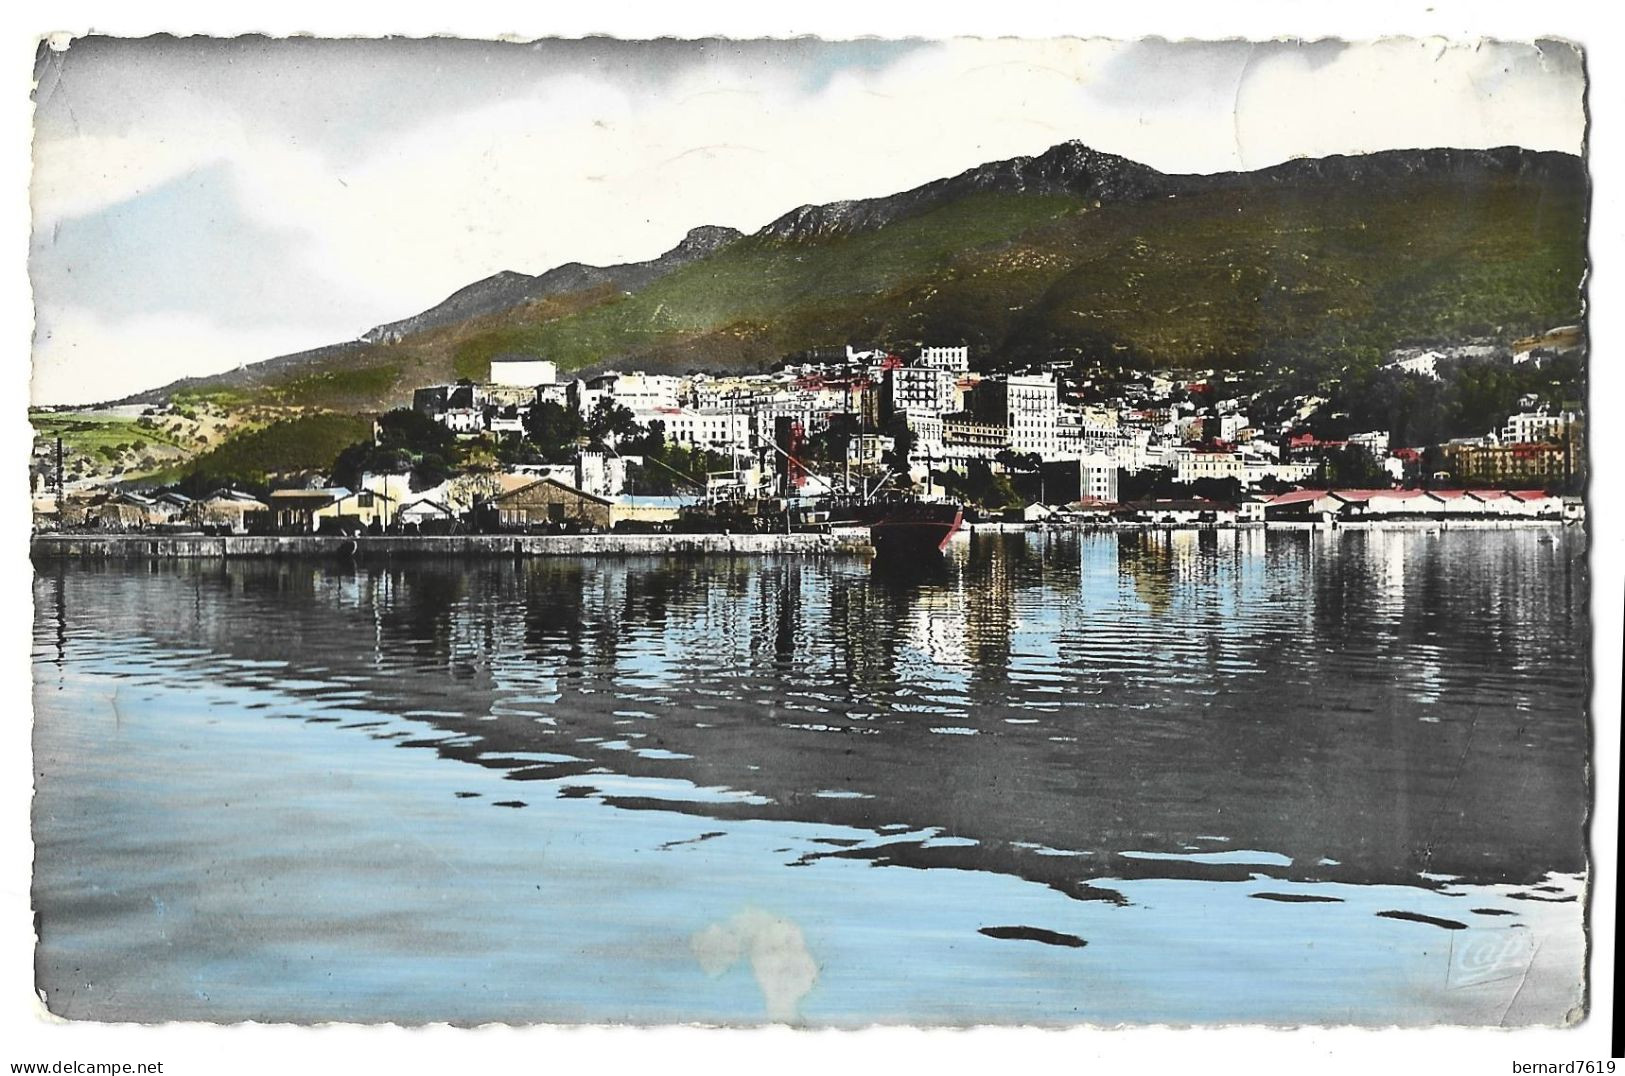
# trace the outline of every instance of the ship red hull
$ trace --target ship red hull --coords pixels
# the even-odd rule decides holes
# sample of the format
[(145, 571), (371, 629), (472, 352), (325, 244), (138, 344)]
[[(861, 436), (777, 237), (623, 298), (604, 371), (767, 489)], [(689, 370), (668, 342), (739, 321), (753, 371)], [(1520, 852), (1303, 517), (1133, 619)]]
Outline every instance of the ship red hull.
[(913, 557), (932, 556), (940, 553), (963, 522), (962, 511), (955, 505), (913, 504), (891, 506), (871, 522), (870, 534), (877, 558), (893, 561), (903, 561)]

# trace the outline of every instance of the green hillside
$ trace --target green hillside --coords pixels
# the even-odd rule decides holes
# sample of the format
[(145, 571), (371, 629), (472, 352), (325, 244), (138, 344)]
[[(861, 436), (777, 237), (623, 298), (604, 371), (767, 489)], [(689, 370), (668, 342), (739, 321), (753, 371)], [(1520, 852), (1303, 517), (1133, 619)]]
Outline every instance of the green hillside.
[(1106, 203), (1076, 195), (976, 191), (875, 227), (781, 239), (765, 233), (739, 240), (630, 294), (606, 287), (581, 290), (405, 336), (396, 342), (334, 347), (298, 363), (270, 364), (217, 380), (256, 402), (365, 412), (407, 402), (414, 386), (460, 377), (483, 378), (489, 358), (508, 351), (553, 358), (563, 370), (612, 366), (666, 371), (756, 369), (798, 350), (846, 343), (903, 346), (916, 341), (971, 344), (976, 365), (989, 368), (1075, 357), (1174, 365), (1286, 366), (1303, 372), (1375, 357), (1396, 346), (1483, 336), (1508, 337), (1580, 320), (1585, 253), (1585, 189), (1580, 166), (1533, 168), (1503, 154), (1503, 164), (1447, 173), (1422, 163), (1377, 174), (1350, 174), (1352, 158), (1324, 171), (1188, 184), (1175, 195), (1143, 190)]
[(264, 488), (273, 476), (327, 469), (343, 449), (370, 436), (373, 428), (371, 418), (331, 413), (314, 413), (278, 421), (264, 427), (233, 436), (170, 475), (163, 476), (165, 480), (179, 480), (183, 489), (196, 496), (225, 485), (249, 488)]
[(966, 342), (994, 366), (1077, 355), (1179, 365), (1321, 362), (1368, 357), (1409, 342), (1531, 331), (1579, 320), (1585, 232), (1583, 199), (1539, 182), (1510, 177), (1467, 188), (1448, 182), (1420, 182), (1388, 190), (1217, 192), (1093, 208), (1056, 196), (984, 195), (865, 235), (824, 241), (747, 240), (634, 294), (556, 319), (507, 318), (458, 340), (403, 342), (431, 364), (475, 377), (493, 354), (522, 350), (553, 358), (565, 369), (605, 363), (661, 369), (752, 367), (806, 347), (845, 343)]
[[(477, 335), (458, 346), (458, 359), (481, 361), (505, 350), (528, 350), (553, 358), (566, 368), (586, 366), (607, 356), (667, 353), (718, 332), (747, 342), (751, 359), (772, 359), (785, 351), (848, 340), (839, 329), (850, 322), (851, 314), (904, 283), (922, 283), (944, 274), (964, 252), (993, 244), (1002, 245), (1082, 206), (1077, 200), (1060, 196), (980, 195), (877, 231), (816, 242), (785, 242), (753, 237), (741, 241), (704, 261), (677, 271), (633, 296), (550, 322), (510, 325)], [(814, 338), (826, 324), (835, 334)]]
[(916, 336), (961, 337), (1018, 361), (1077, 354), (1093, 357), (1133, 356), (1162, 365), (1313, 364), (1320, 360), (1371, 359), (1402, 343), (1513, 333), (1579, 320), (1585, 257), (1584, 203), (1577, 193), (1555, 196), (1549, 186), (1511, 177), (1466, 189), (1450, 183), (1420, 182), (1384, 192), (1331, 188), (1313, 192), (1213, 193), (1103, 209), (1065, 219), (1024, 237), (1016, 250), (968, 254), (939, 286), (906, 294), (886, 325)]

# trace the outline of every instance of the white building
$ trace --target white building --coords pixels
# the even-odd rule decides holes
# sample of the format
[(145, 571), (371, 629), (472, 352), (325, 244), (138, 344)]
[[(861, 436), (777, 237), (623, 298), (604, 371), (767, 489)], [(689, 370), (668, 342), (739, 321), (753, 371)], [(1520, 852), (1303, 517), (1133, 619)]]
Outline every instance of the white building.
[(954, 377), (948, 371), (932, 367), (916, 366), (912, 367), (899, 367), (887, 370), (884, 377), (885, 402), (892, 413), (903, 412), (911, 415), (917, 412), (939, 416), (953, 409)]
[(1247, 428), (1249, 424), (1246, 415), (1234, 412), (1219, 414), (1217, 435), (1219, 439), (1233, 443), (1237, 441), (1242, 430)]
[(1428, 351), (1420, 354), (1393, 360), (1386, 365), (1384, 369), (1396, 369), (1433, 380), (1439, 380), (1438, 363), (1444, 356), (1435, 351)]
[(1347, 440), (1349, 445), (1363, 449), (1373, 458), (1380, 461), (1387, 456), (1390, 445), (1390, 435), (1388, 431), (1370, 431), (1348, 435)]
[(485, 428), (484, 410), (471, 408), (451, 408), (434, 417), (452, 433), (463, 434), (473, 434), (482, 432)]
[(505, 359), (493, 359), (490, 364), (490, 383), (505, 386), (533, 387), (546, 384), (551, 385), (557, 383), (557, 368), (555, 363), (549, 360), (509, 358)]
[(1247, 455), (1244, 479), (1245, 485), (1254, 486), (1267, 478), (1287, 484), (1294, 485), (1310, 482), (1318, 472), (1318, 464), (1311, 462), (1283, 462), (1273, 459)]
[(1247, 478), (1247, 464), (1241, 453), (1229, 450), (1207, 449), (1195, 449), (1180, 447), (1175, 452), (1176, 482), (1188, 483), (1203, 479), (1234, 479), (1244, 483)]
[(984, 379), (976, 389), (976, 412), (979, 419), (1005, 425), (1008, 431), (1008, 448), (1019, 454), (1035, 453), (1042, 458), (1054, 459), (1059, 457), (1058, 421), (1059, 407), (1058, 386), (1053, 376), (1047, 373), (1039, 375), (1010, 375)]
[(1008, 428), (1002, 423), (983, 421), (969, 413), (959, 412), (943, 416), (942, 425), (943, 454), (945, 461), (961, 465), (974, 461), (992, 460), (1000, 451), (1010, 448)]
[(578, 404), (584, 416), (590, 414), (600, 400), (607, 398), (615, 404), (635, 411), (662, 408), (675, 408), (679, 406), (682, 390), (682, 379), (674, 375), (658, 375), (639, 372), (630, 373), (609, 372), (581, 383), (578, 392)]
[(944, 453), (944, 421), (942, 415), (916, 411), (907, 414), (907, 427), (915, 435), (914, 457), (936, 458)]
[(1152, 432), (1143, 428), (1130, 428), (1117, 425), (1114, 413), (1110, 425), (1100, 423), (1097, 416), (1088, 410), (1062, 406), (1058, 411), (1057, 430), (1057, 448), (1060, 456), (1104, 456), (1113, 460), (1116, 467), (1132, 473), (1148, 467), (1148, 447)]
[(1509, 444), (1517, 444), (1549, 440), (1562, 440), (1570, 424), (1577, 416), (1572, 412), (1562, 412), (1558, 414), (1550, 414), (1539, 412), (1524, 412), (1511, 415), (1500, 433), (1501, 442)]
[(594, 451), (583, 451), (578, 454), (575, 464), (572, 485), (584, 492), (598, 496), (613, 497), (622, 494), (625, 489), (628, 463), (641, 462), (641, 457), (625, 457)]
[(721, 452), (748, 450), (751, 443), (752, 416), (749, 412), (734, 410), (699, 410), (674, 407), (667, 408), (634, 410), (635, 421), (646, 427), (656, 421), (663, 423), (665, 441), (670, 444)]
[(1118, 478), (1119, 470), (1114, 460), (1107, 456), (1090, 455), (1072, 459), (1046, 462), (1042, 467), (1044, 500), (1049, 504), (1073, 501), (1097, 501), (1115, 503), (1119, 496)]
[(967, 345), (957, 347), (922, 347), (915, 365), (927, 368), (941, 370), (953, 375), (960, 375), (969, 372), (968, 349)]

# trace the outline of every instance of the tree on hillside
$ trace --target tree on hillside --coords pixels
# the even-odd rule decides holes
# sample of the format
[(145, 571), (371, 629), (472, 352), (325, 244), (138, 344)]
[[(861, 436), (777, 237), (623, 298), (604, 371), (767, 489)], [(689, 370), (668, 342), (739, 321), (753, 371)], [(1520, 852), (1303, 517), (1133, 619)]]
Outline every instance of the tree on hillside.
[(881, 456), (881, 464), (898, 472), (905, 480), (911, 467), (911, 456), (917, 439), (913, 430), (909, 428), (905, 413), (899, 412), (892, 415), (883, 428), (883, 433), (893, 439), (893, 447)]
[(496, 440), (494, 447), (495, 458), (499, 464), (506, 466), (540, 464), (546, 462), (541, 451), (533, 441), (520, 434), (511, 432), (504, 434)]
[(622, 455), (642, 456), (660, 453), (665, 445), (666, 424), (660, 420), (653, 420), (646, 427), (640, 428), (631, 436), (622, 440), (619, 449)]
[(415, 452), (433, 452), (445, 454), (457, 443), (456, 435), (429, 416), (409, 408), (398, 408), (381, 415), (377, 421), (376, 442), (382, 447), (396, 447)]
[(526, 415), (525, 427), (529, 437), (544, 460), (548, 462), (567, 462), (574, 456), (580, 440), (586, 436), (586, 426), (576, 409), (550, 401), (544, 401), (533, 406)]
[(365, 473), (410, 473), (412, 490), (420, 490), (440, 484), (453, 474), (462, 462), (456, 436), (431, 418), (417, 411), (402, 408), (391, 411), (377, 418), (373, 439), (354, 443), (339, 453), (329, 472), (335, 484), (352, 488), (358, 487)]
[(642, 458), (642, 464), (628, 467), (628, 491), (645, 496), (664, 496), (701, 493), (705, 491), (708, 474), (729, 469), (731, 463), (726, 456), (706, 450), (664, 443), (663, 435), (664, 425), (658, 422), (651, 423), (651, 428), (626, 445), (626, 455), (636, 455)]
[(1336, 486), (1348, 488), (1387, 488), (1391, 483), (1391, 477), (1381, 464), (1366, 450), (1357, 446), (1346, 446), (1327, 451), (1323, 458), (1318, 476), (1319, 480), (1328, 486)]
[(995, 455), (995, 461), (1009, 471), (1030, 472), (1037, 472), (1042, 465), (1042, 458), (1037, 452), (1017, 453), (1010, 449), (1002, 449)]
[(1189, 487), (1175, 482), (1175, 470), (1169, 467), (1153, 466), (1134, 471), (1119, 469), (1118, 478), (1119, 500), (1123, 502), (1158, 499), (1173, 499), (1189, 495)]
[(640, 429), (631, 410), (607, 398), (600, 400), (586, 422), (586, 436), (595, 444), (601, 445), (635, 436)]

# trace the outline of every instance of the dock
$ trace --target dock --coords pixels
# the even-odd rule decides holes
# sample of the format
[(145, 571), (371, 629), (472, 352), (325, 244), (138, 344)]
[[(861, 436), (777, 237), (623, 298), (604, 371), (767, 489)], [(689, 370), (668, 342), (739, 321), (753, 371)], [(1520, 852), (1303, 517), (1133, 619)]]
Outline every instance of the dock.
[(322, 558), (386, 559), (390, 558), (575, 557), (595, 556), (618, 557), (807, 555), (869, 556), (873, 552), (865, 537), (811, 533), (507, 535), (405, 536), (220, 536), (142, 533), (115, 534), (47, 533), (32, 536), (30, 551), (35, 560), (59, 559)]

